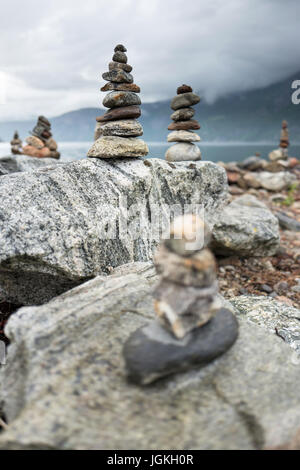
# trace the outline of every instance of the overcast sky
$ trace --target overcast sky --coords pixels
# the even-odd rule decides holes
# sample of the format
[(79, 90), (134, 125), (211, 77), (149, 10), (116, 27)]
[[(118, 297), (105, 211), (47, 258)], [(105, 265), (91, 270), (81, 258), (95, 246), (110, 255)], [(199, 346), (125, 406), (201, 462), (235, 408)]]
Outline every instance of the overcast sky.
[(1, 0), (0, 39), (0, 120), (32, 118), (39, 114), (52, 116), (83, 107), (100, 107), (104, 94), (98, 90), (103, 83), (101, 75), (106, 70), (116, 44), (121, 42), (127, 47), (128, 63), (132, 65), (135, 81), (142, 89), (141, 98), (145, 102), (171, 98), (179, 84), (185, 83), (202, 92), (203, 96), (210, 101), (221, 95), (238, 90), (245, 90), (271, 84), (300, 70), (300, 0), (95, 0)]

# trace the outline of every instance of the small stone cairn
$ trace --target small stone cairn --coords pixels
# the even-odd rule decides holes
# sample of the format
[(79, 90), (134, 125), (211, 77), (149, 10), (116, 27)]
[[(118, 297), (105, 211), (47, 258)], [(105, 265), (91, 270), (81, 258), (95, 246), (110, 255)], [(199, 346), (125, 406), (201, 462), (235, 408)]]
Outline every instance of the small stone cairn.
[(109, 71), (102, 74), (102, 78), (108, 82), (100, 91), (109, 91), (103, 101), (103, 105), (110, 109), (102, 116), (96, 118), (97, 124), (95, 132), (95, 141), (88, 153), (87, 157), (112, 158), (135, 157), (146, 156), (149, 152), (148, 147), (144, 141), (138, 138), (143, 134), (143, 129), (140, 123), (136, 120), (141, 114), (140, 106), (141, 102), (140, 97), (136, 94), (140, 92), (140, 87), (133, 83), (133, 77), (130, 72), (132, 71), (132, 66), (127, 63), (126, 48), (120, 44), (115, 47), (112, 62), (109, 63)]
[(288, 158), (289, 137), (288, 124), (286, 120), (285, 120), (283, 121), (282, 122), (282, 126), (280, 138), (279, 148), (275, 150), (272, 151), (269, 155), (269, 159), (274, 162), (274, 161), (283, 160), (287, 160)]
[(43, 116), (39, 116), (37, 123), (31, 133), (31, 136), (26, 139), (27, 145), (23, 147), (23, 154), (34, 157), (39, 158), (50, 158), (59, 159), (61, 154), (57, 151), (57, 142), (53, 139), (51, 129), (51, 124), (47, 118)]
[(168, 129), (172, 131), (168, 136), (168, 142), (178, 142), (168, 149), (165, 155), (166, 160), (171, 161), (178, 161), (201, 160), (201, 151), (193, 142), (200, 141), (200, 137), (193, 131), (201, 128), (197, 120), (192, 119), (196, 111), (190, 106), (192, 106), (200, 102), (200, 97), (194, 93), (191, 87), (187, 85), (183, 85), (177, 88), (177, 94), (173, 99), (171, 103), (171, 108), (175, 111), (171, 114), (171, 118), (174, 122), (169, 125)]
[(22, 141), (19, 137), (19, 135), (17, 131), (14, 134), (13, 138), (10, 143), (11, 145), (11, 152), (13, 155), (17, 155), (22, 154)]
[(208, 226), (197, 216), (190, 215), (175, 219), (170, 231), (170, 237), (162, 242), (155, 256), (155, 264), (160, 280), (154, 291), (156, 319), (147, 325), (137, 330), (124, 345), (124, 353), (129, 379), (144, 386), (162, 377), (194, 367), (202, 367), (229, 349), (236, 339), (238, 330), (236, 320), (230, 311), (222, 307), (218, 292), (218, 284), (216, 274), (216, 261), (211, 251), (206, 247), (210, 239), (210, 232)]

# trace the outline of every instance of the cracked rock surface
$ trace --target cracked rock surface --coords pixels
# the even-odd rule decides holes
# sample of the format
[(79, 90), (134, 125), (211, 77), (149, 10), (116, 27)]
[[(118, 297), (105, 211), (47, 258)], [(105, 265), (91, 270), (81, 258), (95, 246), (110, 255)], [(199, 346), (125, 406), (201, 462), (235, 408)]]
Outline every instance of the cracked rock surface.
[(186, 204), (199, 204), (204, 206), (207, 223), (212, 222), (226, 202), (228, 189), (225, 170), (210, 162), (169, 164), (159, 159), (144, 160), (128, 159), (103, 161), (98, 159), (87, 159), (66, 164), (60, 164), (55, 168), (8, 176), (0, 177), (0, 291), (3, 299), (19, 305), (41, 304), (62, 293), (102, 273), (108, 273), (110, 269), (129, 262), (150, 260), (161, 235), (160, 229), (152, 241), (151, 212), (161, 215), (164, 207), (177, 205), (180, 209)]
[(154, 318), (152, 290), (158, 281), (152, 263), (133, 263), (117, 268), (110, 276), (99, 276), (39, 307), (24, 307), (11, 317), (5, 330), (11, 341), (8, 352), (7, 365), (1, 369), (0, 383), (2, 384), (0, 402), (4, 400), (4, 411), (9, 423), (8, 430), (1, 434), (0, 449), (169, 449), (258, 449), (286, 442), (295, 434), (300, 418), (300, 401), (298, 391), (300, 384), (299, 366), (291, 361), (292, 348), (280, 338), (263, 327), (248, 321), (245, 315), (239, 315), (239, 339), (228, 352), (205, 368), (180, 374), (144, 389), (128, 383), (121, 353), (123, 345), (131, 333)]

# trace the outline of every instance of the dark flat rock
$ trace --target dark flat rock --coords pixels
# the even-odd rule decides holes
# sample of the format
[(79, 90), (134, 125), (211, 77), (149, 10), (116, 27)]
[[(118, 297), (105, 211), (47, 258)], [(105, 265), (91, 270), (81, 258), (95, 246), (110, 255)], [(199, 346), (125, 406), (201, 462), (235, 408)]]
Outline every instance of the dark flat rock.
[(171, 123), (168, 127), (168, 130), (196, 130), (200, 129), (200, 125), (197, 120), (187, 120), (185, 121), (179, 121)]
[(275, 214), (279, 222), (280, 227), (287, 230), (299, 232), (300, 230), (300, 223), (296, 220), (286, 215), (285, 213), (281, 212), (276, 212), (276, 214)]
[(140, 107), (136, 105), (137, 106), (130, 106), (115, 108), (111, 109), (101, 116), (96, 118), (97, 123), (98, 122), (104, 122), (113, 120), (124, 119), (133, 119), (137, 118), (141, 115), (141, 111)]
[(221, 308), (215, 317), (202, 327), (195, 330), (181, 340), (176, 339), (155, 320), (134, 332), (127, 341), (124, 346), (123, 352), (129, 377), (131, 381), (141, 385), (147, 385), (163, 377), (176, 373), (185, 371), (197, 367), (202, 368), (213, 360), (227, 351), (233, 344), (236, 340), (238, 335), (238, 324), (236, 318), (228, 309)]

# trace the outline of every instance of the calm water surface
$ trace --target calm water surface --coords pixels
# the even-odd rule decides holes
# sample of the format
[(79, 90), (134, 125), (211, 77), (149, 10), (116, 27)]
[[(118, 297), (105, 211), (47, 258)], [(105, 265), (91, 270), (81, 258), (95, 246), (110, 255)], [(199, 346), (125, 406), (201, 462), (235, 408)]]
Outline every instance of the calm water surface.
[[(270, 151), (276, 148), (276, 144), (268, 143), (210, 143), (206, 142), (199, 145), (202, 153), (202, 159), (216, 162), (221, 161), (225, 162), (232, 161), (241, 161), (247, 157), (259, 152), (263, 158), (267, 158)], [(91, 142), (59, 142), (59, 149), (62, 155), (60, 160), (64, 161), (77, 160), (85, 158), (87, 152), (91, 145)], [(148, 158), (163, 158), (166, 151), (170, 144), (158, 142), (148, 142), (149, 150)], [(0, 143), (0, 157), (10, 155), (10, 145), (7, 143)], [(298, 158), (300, 158), (300, 144), (292, 145), (289, 149), (289, 154)]]

